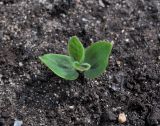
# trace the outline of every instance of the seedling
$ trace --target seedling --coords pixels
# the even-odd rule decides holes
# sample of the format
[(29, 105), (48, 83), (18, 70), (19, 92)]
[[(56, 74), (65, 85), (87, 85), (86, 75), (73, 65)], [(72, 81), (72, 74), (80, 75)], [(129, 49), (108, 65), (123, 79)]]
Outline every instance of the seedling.
[(91, 44), (91, 46), (84, 48), (78, 37), (74, 36), (69, 40), (68, 45), (68, 52), (69, 56), (65, 55), (57, 54), (46, 54), (42, 56), (39, 57), (41, 61), (57, 75), (67, 80), (74, 80), (78, 78), (79, 74), (80, 73), (84, 73), (84, 77), (92, 79), (98, 77), (99, 75), (103, 73), (108, 65), (109, 58), (112, 48), (112, 43), (104, 41), (99, 41), (95, 43)]

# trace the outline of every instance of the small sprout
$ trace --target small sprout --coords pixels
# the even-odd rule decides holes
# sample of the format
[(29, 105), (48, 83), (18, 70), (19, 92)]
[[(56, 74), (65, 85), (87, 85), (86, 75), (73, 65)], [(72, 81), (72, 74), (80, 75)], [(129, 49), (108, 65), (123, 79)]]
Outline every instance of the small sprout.
[(91, 65), (87, 63), (80, 63), (77, 61), (76, 60), (73, 64), (74, 68), (79, 71), (81, 72), (86, 71), (90, 69)]
[(109, 58), (112, 48), (112, 43), (111, 43), (104, 41), (100, 41), (92, 44), (92, 45), (85, 49), (79, 39), (75, 36), (74, 36), (69, 40), (68, 47), (68, 52), (69, 56), (57, 54), (46, 54), (42, 56), (39, 57), (40, 60), (57, 75), (67, 80), (74, 80), (78, 78), (79, 74), (77, 71), (82, 72), (84, 73), (85, 77), (92, 79), (97, 77), (104, 72), (106, 68), (108, 65)]
[(118, 121), (120, 124), (125, 123), (127, 119), (126, 120), (126, 116), (124, 112), (122, 113), (120, 113), (118, 117)]

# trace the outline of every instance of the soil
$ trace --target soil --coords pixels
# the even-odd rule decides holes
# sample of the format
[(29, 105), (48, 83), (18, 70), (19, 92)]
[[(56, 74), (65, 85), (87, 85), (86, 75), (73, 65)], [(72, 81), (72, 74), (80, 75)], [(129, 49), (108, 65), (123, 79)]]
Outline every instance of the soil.
[[(160, 0), (52, 0), (0, 0), (0, 126), (13, 126), (14, 120), (18, 119), (23, 121), (23, 126), (160, 126)], [(76, 34), (85, 46), (85, 47), (99, 40), (107, 40), (115, 43), (110, 60), (110, 64), (105, 73), (98, 78), (93, 80), (85, 79), (81, 76), (76, 81), (66, 81), (53, 74), (50, 70), (41, 63), (37, 56), (48, 53), (57, 53), (66, 54), (66, 49), (68, 38)], [(119, 124), (118, 120), (118, 116), (123, 111), (126, 115), (127, 121), (123, 124)]]

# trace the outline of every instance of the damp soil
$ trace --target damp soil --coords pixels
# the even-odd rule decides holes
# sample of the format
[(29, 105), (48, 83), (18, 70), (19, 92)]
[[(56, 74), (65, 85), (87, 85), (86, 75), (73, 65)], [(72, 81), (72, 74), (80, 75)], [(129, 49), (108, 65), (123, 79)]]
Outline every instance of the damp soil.
[[(13, 126), (14, 120), (17, 119), (23, 121), (23, 126), (160, 126), (160, 0), (52, 0), (0, 0), (0, 126)], [(107, 40), (114, 43), (113, 50), (110, 58), (109, 65), (104, 74), (94, 80), (90, 80), (80, 76), (76, 81), (67, 81), (60, 78), (55, 75), (39, 61), (38, 56), (48, 53), (56, 53), (67, 54), (66, 48), (68, 39), (73, 35), (77, 35), (86, 47), (92, 43), (101, 40)], [(121, 112), (125, 113), (127, 120), (123, 125), (118, 122), (118, 116)]]

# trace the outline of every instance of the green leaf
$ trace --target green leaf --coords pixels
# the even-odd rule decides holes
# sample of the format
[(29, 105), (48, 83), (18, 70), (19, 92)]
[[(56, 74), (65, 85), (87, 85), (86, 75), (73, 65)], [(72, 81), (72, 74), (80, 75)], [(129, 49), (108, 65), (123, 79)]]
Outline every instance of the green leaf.
[(75, 70), (73, 66), (73, 62), (74, 62), (72, 58), (68, 56), (56, 54), (46, 54), (44, 55), (39, 57), (42, 62), (49, 68), (57, 75), (67, 80), (73, 80), (77, 79), (79, 75), (77, 71)]
[(83, 62), (85, 53), (84, 48), (82, 44), (78, 38), (79, 37), (74, 36), (70, 38), (72, 39), (69, 40), (68, 47), (68, 52), (71, 57), (74, 57), (72, 58), (76, 61)]
[(93, 44), (89, 47), (86, 50), (85, 54), (85, 58), (84, 60), (85, 62), (90, 64), (91, 66), (91, 68), (87, 71), (84, 72), (85, 77), (90, 78), (90, 79), (98, 77), (99, 75), (103, 73), (108, 65), (108, 62), (109, 58), (112, 48), (112, 44), (108, 42), (104, 41), (100, 41), (98, 42), (97, 42)]
[(80, 63), (76, 61), (73, 63), (73, 67), (77, 70), (82, 71), (80, 72), (86, 71), (90, 69), (91, 65), (87, 63)]

